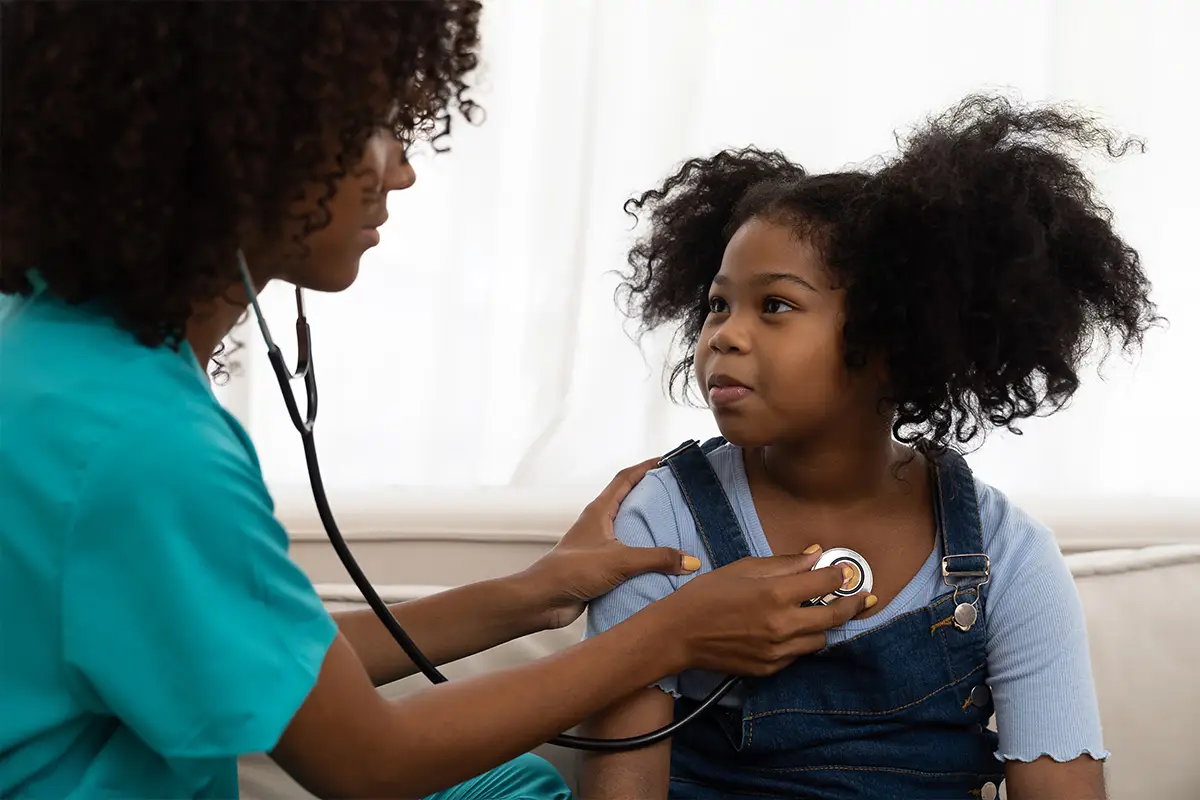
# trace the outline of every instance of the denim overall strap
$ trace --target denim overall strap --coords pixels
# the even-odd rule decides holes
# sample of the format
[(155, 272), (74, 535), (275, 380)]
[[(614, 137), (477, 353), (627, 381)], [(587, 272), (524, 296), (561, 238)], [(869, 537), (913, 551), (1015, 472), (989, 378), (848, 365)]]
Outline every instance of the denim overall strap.
[(937, 471), (935, 512), (942, 541), (943, 556), (941, 566), (943, 583), (953, 591), (954, 625), (960, 630), (968, 630), (974, 626), (983, 609), (983, 586), (990, 581), (990, 559), (984, 551), (982, 528), (973, 474), (961, 454), (948, 449), (938, 454), (935, 461)]
[(713, 569), (717, 569), (751, 555), (749, 547), (728, 497), (706, 454), (726, 443), (718, 437), (701, 444), (693, 440), (684, 443), (661, 459), (659, 463), (671, 469), (695, 523)]

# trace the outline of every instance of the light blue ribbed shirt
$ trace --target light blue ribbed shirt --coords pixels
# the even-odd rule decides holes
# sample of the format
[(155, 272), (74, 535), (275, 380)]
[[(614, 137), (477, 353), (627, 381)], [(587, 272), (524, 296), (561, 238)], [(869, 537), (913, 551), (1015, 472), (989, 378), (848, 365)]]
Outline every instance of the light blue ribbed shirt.
[[(1002, 492), (976, 479), (984, 546), (991, 561), (991, 581), (986, 593), (989, 685), (995, 702), (999, 759), (1029, 761), (1046, 754), (1061, 762), (1086, 754), (1107, 759), (1091, 670), (1085, 617), (1075, 584), (1051, 531), (1011, 503)], [(697, 556), (703, 563), (698, 575), (712, 568), (682, 493), (669, 468), (653, 470), (627, 497), (614, 523), (617, 537), (630, 546), (672, 546)], [(652, 574), (635, 577), (589, 606), (588, 636), (610, 628), (695, 577)], [(908, 585), (882, 610), (868, 618), (852, 620), (828, 631), (828, 643), (833, 644), (877, 627), (905, 613), (926, 606), (945, 590), (939, 568), (941, 553), (940, 541)], [(765, 557), (772, 554), (753, 504), (740, 447), (725, 444), (708, 455), (728, 496), (754, 556)], [(659, 683), (672, 694), (701, 699), (715, 687), (722, 676), (693, 670)], [(736, 691), (722, 701), (729, 705), (742, 703)]]

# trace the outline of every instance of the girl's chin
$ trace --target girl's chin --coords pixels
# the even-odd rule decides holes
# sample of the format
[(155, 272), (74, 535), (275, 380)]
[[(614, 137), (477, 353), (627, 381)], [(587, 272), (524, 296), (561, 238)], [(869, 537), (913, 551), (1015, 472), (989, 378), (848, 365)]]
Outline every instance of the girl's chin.
[(745, 419), (731, 419), (729, 415), (716, 414), (718, 429), (722, 437), (735, 446), (746, 448), (762, 447), (771, 444), (774, 438), (757, 429)]

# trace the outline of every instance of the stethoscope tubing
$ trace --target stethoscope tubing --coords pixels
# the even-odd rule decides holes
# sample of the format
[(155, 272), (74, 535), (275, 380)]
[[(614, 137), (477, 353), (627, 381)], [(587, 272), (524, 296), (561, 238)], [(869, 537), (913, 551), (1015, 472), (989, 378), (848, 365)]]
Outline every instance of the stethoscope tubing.
[[(243, 254), (239, 249), (238, 257), (243, 279), (250, 297), (250, 304), (267, 347), (267, 353), (293, 424), (300, 434), (314, 500), (323, 527), (339, 559), (366, 602), (393, 638), (423, 675), (433, 684), (446, 683), (448, 679), (412, 640), (374, 588), (358, 563), (337, 524), (329, 504), (322, 477), (314, 437), (314, 428), (317, 406), (317, 389), (311, 349), (311, 331), (305, 315), (302, 291), (296, 288), (298, 357), (296, 371), (290, 371), (273, 339), (257, 301), (256, 293)], [(612, 739), (602, 739), (563, 734), (555, 737), (548, 743), (571, 749), (595, 752), (617, 752), (641, 749), (667, 740), (721, 701), (741, 679), (735, 676), (725, 678), (711, 693), (684, 717), (656, 730), (636, 736)], [(290, 382), (298, 376), (304, 379), (307, 406), (305, 414), (301, 414)]]
[[(448, 678), (428, 659), (395, 618), (388, 606), (378, 594), (359, 565), (339, 529), (329, 506), (320, 472), (313, 433), (310, 428), (301, 433), (315, 503), (325, 531), (340, 560), (367, 603), (401, 648), (429, 681), (435, 684), (447, 682)], [(640, 749), (667, 740), (724, 698), (740, 679), (736, 677), (727, 677), (695, 708), (682, 718), (654, 731), (631, 737), (611, 739), (602, 739), (563, 734), (555, 737), (548, 743), (571, 749), (595, 752), (616, 752)]]

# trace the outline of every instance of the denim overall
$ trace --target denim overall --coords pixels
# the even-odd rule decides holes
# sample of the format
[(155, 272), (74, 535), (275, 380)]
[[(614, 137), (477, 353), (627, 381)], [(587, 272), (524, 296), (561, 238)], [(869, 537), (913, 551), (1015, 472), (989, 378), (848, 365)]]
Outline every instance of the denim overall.
[[(1003, 766), (994, 756), (998, 736), (985, 727), (994, 711), (986, 680), (984, 585), (988, 582), (990, 563), (982, 548), (982, 533), (972, 473), (960, 455), (951, 451), (931, 457), (936, 471), (936, 511), (946, 589), (932, 604), (803, 658), (771, 678), (744, 681), (745, 703), (741, 709), (717, 707), (675, 735), (672, 748), (670, 798), (709, 800), (760, 797), (891, 800), (994, 797), (1003, 777)], [(724, 442), (718, 438), (704, 444), (686, 443), (663, 459), (678, 480), (714, 569), (752, 554), (728, 499), (705, 454)], [(695, 708), (696, 702), (683, 697), (676, 702), (676, 719)]]

